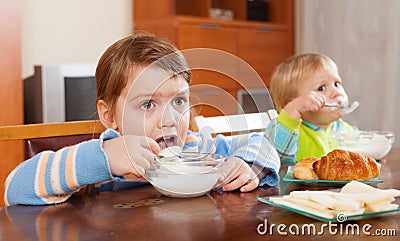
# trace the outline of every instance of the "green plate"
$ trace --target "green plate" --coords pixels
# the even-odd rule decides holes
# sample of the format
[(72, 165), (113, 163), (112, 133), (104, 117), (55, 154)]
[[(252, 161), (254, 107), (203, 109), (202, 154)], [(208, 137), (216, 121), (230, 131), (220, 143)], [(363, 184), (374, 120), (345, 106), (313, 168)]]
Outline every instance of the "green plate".
[[(320, 179), (314, 180), (310, 180), (298, 179), (293, 177), (293, 172), (294, 166), (289, 166), (286, 174), (283, 178), (283, 181), (288, 182), (292, 182), (304, 185), (314, 185), (335, 186), (342, 186), (346, 184), (352, 180), (324, 180)], [(383, 180), (378, 177), (370, 180), (357, 180), (360, 182), (368, 184), (376, 184), (383, 183)]]
[(297, 209), (297, 208), (284, 205), (275, 203), (273, 201), (269, 200), (269, 197), (258, 197), (257, 200), (261, 202), (265, 203), (291, 211), (317, 220), (328, 222), (341, 222), (346, 221), (359, 220), (371, 218), (388, 216), (393, 215), (400, 213), (400, 208), (386, 211), (376, 212), (369, 212), (361, 214), (355, 215), (343, 216), (343, 214), (340, 214), (336, 217), (330, 218), (322, 215), (318, 215), (317, 212), (313, 213), (303, 210)]

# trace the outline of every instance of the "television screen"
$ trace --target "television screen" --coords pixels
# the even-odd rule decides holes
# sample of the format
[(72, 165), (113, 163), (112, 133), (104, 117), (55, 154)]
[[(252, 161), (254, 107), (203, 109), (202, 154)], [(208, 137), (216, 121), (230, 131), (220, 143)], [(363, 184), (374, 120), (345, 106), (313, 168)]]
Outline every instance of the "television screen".
[(64, 77), (65, 95), (65, 117), (66, 121), (74, 121), (85, 120), (98, 119), (96, 107), (96, 85), (95, 80), (93, 76), (89, 76), (85, 77)]
[(275, 109), (273, 102), (268, 89), (264, 88), (261, 88), (257, 89), (243, 89), (238, 91), (238, 100), (239, 104), (238, 109), (238, 113), (249, 113), (266, 112), (270, 109)]
[(49, 123), (69, 121), (88, 120), (97, 118), (96, 103), (96, 94), (95, 77), (94, 79), (96, 65), (88, 63), (76, 63), (74, 64), (50, 64), (35, 66), (34, 70), (34, 75), (24, 79), (24, 112), (26, 124), (37, 123)]

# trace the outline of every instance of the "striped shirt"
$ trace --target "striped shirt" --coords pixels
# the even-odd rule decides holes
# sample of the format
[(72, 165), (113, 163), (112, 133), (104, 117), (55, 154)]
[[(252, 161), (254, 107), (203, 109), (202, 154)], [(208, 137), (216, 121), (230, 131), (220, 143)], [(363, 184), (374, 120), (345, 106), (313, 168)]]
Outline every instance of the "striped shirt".
[[(71, 146), (63, 148), (55, 152), (51, 151), (44, 151), (18, 165), (9, 175), (5, 183), (5, 194), (4, 198), (7, 205), (20, 204), (39, 205), (60, 203), (65, 201), (74, 194), (85, 189), (90, 184), (96, 184), (96, 192), (141, 185), (148, 182), (133, 182), (121, 177), (115, 176), (111, 173), (107, 157), (102, 146), (104, 141), (121, 136), (116, 131), (109, 129), (101, 134), (100, 138), (84, 142)], [(271, 170), (271, 174), (260, 181), (260, 185), (266, 185), (274, 186), (278, 184), (279, 180), (278, 172), (280, 167), (279, 155), (266, 138), (257, 133), (229, 138), (219, 134), (214, 140), (210, 135), (205, 135), (188, 131), (183, 151), (211, 151), (226, 157), (233, 156), (238, 157), (249, 163), (253, 163)]]

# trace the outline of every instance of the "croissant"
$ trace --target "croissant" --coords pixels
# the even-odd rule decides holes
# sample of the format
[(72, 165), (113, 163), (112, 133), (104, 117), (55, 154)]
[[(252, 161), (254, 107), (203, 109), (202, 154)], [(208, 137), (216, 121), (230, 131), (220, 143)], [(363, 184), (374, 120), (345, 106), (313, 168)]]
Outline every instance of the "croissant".
[(308, 180), (314, 180), (319, 179), (319, 178), (313, 169), (313, 163), (319, 160), (319, 158), (312, 157), (310, 158), (305, 158), (301, 159), (298, 163), (297, 162), (294, 168), (293, 173), (294, 178)]
[(337, 149), (330, 152), (326, 155), (320, 158), (320, 160), (316, 161), (312, 164), (313, 169), (319, 178), (319, 179), (336, 180), (369, 180), (378, 176), (380, 171), (380, 164), (376, 162), (372, 157), (364, 156), (358, 153)]

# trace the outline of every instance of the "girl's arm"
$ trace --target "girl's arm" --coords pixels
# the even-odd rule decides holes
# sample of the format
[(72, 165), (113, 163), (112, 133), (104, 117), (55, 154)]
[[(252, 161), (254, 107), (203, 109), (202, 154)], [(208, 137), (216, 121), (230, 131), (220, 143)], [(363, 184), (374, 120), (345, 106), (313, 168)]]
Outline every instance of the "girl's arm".
[(49, 151), (45, 151), (22, 163), (15, 168), (9, 175), (5, 183), (5, 202), (7, 205), (20, 204), (30, 204), (36, 205), (60, 203), (65, 201), (73, 194), (87, 185), (120, 178), (112, 176), (106, 156), (102, 147), (103, 141), (117, 137), (119, 134), (111, 130), (107, 130), (101, 135), (100, 139), (91, 140), (61, 149), (55, 152)]
[[(227, 158), (227, 160), (224, 164), (224, 169), (232, 170), (236, 173), (228, 172), (224, 180), (220, 180), (220, 184), (217, 185), (217, 188), (224, 185), (224, 183), (232, 181), (232, 177), (236, 182), (236, 188), (245, 185), (245, 183), (240, 185), (237, 182), (246, 182), (250, 179), (243, 180), (239, 180), (235, 177), (242, 179), (247, 175), (248, 178), (255, 178), (255, 175), (261, 179), (257, 184), (261, 186), (265, 184), (272, 186), (279, 184), (279, 177), (278, 173), (280, 168), (280, 162), (278, 154), (274, 148), (262, 134), (256, 133), (234, 136), (233, 138), (220, 135), (213, 139), (210, 134), (200, 133), (194, 133), (189, 131), (183, 147), (184, 151), (217, 153)], [(241, 178), (239, 172), (243, 172), (244, 175)], [(244, 165), (243, 164), (247, 165), (247, 169)]]
[(256, 133), (251, 133), (242, 135), (234, 136), (231, 140), (222, 135), (218, 135), (215, 140), (216, 153), (223, 153), (227, 158), (234, 157), (242, 160), (249, 164), (252, 171), (260, 179), (259, 186), (262, 186), (266, 184), (273, 187), (279, 183), (279, 178), (280, 160), (278, 154), (275, 149), (267, 139), (262, 134)]

